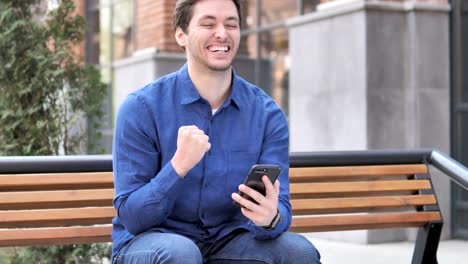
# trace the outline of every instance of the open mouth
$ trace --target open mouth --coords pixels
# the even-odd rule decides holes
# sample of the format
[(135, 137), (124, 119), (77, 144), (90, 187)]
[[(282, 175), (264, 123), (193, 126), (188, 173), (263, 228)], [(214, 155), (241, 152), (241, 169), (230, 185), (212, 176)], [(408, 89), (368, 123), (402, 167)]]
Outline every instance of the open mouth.
[(222, 52), (226, 52), (230, 51), (230, 47), (226, 45), (212, 45), (208, 47), (208, 50), (211, 52), (221, 53)]

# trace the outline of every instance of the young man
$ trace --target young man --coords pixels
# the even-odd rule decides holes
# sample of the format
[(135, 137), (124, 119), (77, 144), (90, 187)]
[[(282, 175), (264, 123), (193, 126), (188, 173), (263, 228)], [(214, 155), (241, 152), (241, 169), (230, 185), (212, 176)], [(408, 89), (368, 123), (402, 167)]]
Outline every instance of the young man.
[[(291, 206), (289, 202), (288, 155), (289, 138), (286, 118), (281, 110), (264, 92), (237, 76), (230, 66), (239, 46), (241, 12), (239, 0), (178, 0), (176, 6), (174, 24), (177, 43), (186, 50), (187, 62), (178, 72), (167, 75), (129, 95), (121, 106), (117, 116), (114, 147), (114, 167), (116, 196), (113, 203), (119, 215), (113, 221), (113, 263), (320, 263), (318, 252), (310, 242), (300, 235), (286, 232), (291, 223)], [(263, 175), (266, 192), (265, 196), (242, 184), (250, 168), (255, 164), (275, 164), (282, 167), (282, 171), (274, 185)], [(238, 195), (239, 190), (253, 198), (256, 202), (252, 202)]]

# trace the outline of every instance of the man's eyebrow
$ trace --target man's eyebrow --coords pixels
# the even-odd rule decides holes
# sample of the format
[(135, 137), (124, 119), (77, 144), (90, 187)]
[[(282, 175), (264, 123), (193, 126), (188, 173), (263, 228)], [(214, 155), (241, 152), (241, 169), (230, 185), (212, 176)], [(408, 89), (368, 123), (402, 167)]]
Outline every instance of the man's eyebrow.
[(239, 22), (239, 21), (238, 17), (231, 16), (233, 17), (228, 17), (227, 20), (229, 21), (233, 21), (231, 20), (238, 22)]
[[(199, 20), (199, 21), (208, 20), (216, 20), (216, 17), (211, 15), (204, 15), (206, 16), (202, 16)], [(234, 21), (239, 22), (239, 19), (235, 16), (230, 16), (232, 17), (228, 17), (226, 20), (230, 21)]]
[(207, 15), (202, 16), (199, 20), (215, 20), (215, 17), (213, 16)]

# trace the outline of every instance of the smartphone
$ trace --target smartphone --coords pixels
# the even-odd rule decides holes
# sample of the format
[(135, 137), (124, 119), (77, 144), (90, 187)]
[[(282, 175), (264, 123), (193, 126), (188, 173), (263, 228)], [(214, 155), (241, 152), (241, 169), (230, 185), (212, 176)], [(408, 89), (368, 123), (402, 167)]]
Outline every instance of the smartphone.
[[(266, 194), (266, 190), (264, 184), (262, 180), (263, 175), (266, 175), (273, 184), (278, 177), (281, 171), (281, 167), (277, 165), (263, 164), (257, 164), (252, 166), (243, 184), (250, 187), (250, 188), (254, 189), (260, 193), (265, 196)], [(239, 191), (239, 195), (255, 203), (258, 203), (254, 199), (244, 193)]]

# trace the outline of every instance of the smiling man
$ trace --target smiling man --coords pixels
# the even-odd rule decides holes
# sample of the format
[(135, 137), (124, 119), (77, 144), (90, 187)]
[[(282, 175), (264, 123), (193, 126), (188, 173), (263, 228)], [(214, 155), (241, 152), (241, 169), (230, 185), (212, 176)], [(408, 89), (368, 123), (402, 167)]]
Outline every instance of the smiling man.
[[(188, 62), (178, 71), (163, 77), (129, 95), (120, 108), (117, 116), (114, 141), (115, 207), (118, 213), (113, 222), (113, 263), (320, 263), (320, 255), (313, 245), (305, 238), (297, 234), (287, 232), (292, 218), (289, 196), (289, 135), (285, 115), (272, 99), (261, 90), (237, 76), (231, 65), (239, 46), (241, 13), (240, 0), (179, 0), (176, 5), (174, 20), (175, 37), (177, 42), (186, 52)], [(275, 164), (282, 168), (279, 178), (273, 184), (263, 175), (266, 194), (262, 194), (242, 184), (250, 168), (255, 164)], [(248, 194), (254, 201), (238, 196), (238, 191)]]

